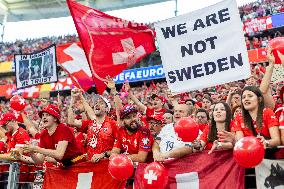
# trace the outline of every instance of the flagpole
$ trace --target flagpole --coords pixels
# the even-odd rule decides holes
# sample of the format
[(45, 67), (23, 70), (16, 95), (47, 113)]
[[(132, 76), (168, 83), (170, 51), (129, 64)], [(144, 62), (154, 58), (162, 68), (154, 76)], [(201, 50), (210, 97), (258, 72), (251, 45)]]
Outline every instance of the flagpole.
[(178, 0), (175, 0), (175, 16), (177, 16), (178, 10)]

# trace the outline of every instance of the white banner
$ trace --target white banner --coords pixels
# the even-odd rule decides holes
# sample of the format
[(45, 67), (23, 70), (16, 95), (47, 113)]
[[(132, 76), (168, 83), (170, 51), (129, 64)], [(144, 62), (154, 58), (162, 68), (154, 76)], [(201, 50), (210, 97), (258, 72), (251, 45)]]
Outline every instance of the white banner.
[(15, 64), (16, 80), (17, 89), (24, 88), (35, 85), (46, 83), (57, 82), (58, 78), (57, 74), (56, 57), (56, 49), (55, 45), (52, 45), (47, 48), (35, 53), (15, 55), (14, 60)]
[(259, 165), (255, 168), (256, 176), (257, 189), (267, 189), (271, 188), (276, 189), (283, 189), (284, 187), (284, 160), (272, 160), (264, 159), (260, 165)]
[(242, 26), (236, 2), (235, 0), (226, 0), (209, 7), (208, 7), (183, 15), (160, 22), (155, 25), (164, 70), (169, 88), (172, 92), (179, 93), (200, 89), (230, 82), (247, 78), (250, 76), (250, 68)]

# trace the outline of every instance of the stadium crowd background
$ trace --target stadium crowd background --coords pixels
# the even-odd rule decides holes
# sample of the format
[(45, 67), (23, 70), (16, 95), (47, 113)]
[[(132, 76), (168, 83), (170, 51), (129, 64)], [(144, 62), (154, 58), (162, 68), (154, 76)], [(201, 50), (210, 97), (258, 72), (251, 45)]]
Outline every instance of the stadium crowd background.
[[(174, 100), (182, 104), (188, 104), (190, 107), (190, 115), (195, 117), (197, 109), (201, 108), (205, 109), (210, 114), (212, 111), (213, 104), (222, 100), (227, 100), (229, 95), (231, 99), (232, 91), (240, 94), (245, 85), (260, 85), (264, 73), (260, 71), (260, 67), (266, 67), (268, 63), (264, 62), (251, 65), (252, 76), (247, 80), (243, 80), (230, 83), (219, 86), (212, 87), (197, 91), (175, 95), (170, 94), (165, 80), (161, 80), (134, 84), (136, 86), (132, 88), (132, 90), (135, 96), (145, 105), (149, 107), (153, 106), (151, 97), (154, 93), (165, 98), (166, 106), (171, 114), (172, 106), (171, 102)], [(2, 43), (0, 46), (0, 62), (13, 61), (14, 54), (23, 53), (31, 53), (47, 47), (52, 44), (58, 45), (67, 43), (78, 42), (79, 40), (77, 35), (67, 35), (69, 36), (53, 37), (46, 37), (38, 39), (29, 39), (22, 41), (16, 41), (12, 43)], [(284, 2), (281, 0), (267, 0), (265, 1), (252, 3), (239, 7), (241, 19), (244, 22), (250, 19), (261, 17), (278, 13), (284, 12)], [(62, 122), (67, 122), (67, 110), (70, 103), (70, 91), (58, 97), (51, 97), (47, 99), (27, 99), (30, 104), (26, 107), (25, 111), (29, 119), (33, 121), (38, 126), (40, 119), (37, 113), (46, 103), (53, 103), (58, 104), (61, 109), (61, 116)], [(266, 47), (269, 41), (274, 38), (283, 36), (281, 32), (284, 28), (277, 28), (279, 29), (259, 33), (253, 36), (246, 36), (246, 42), (248, 50), (262, 47)], [(272, 84), (271, 89), (275, 102), (275, 110), (283, 105), (283, 83)], [(161, 64), (160, 56), (158, 50), (144, 59), (134, 67), (143, 67), (151, 65)], [(8, 74), (3, 74), (0, 78), (0, 85), (10, 84), (15, 83), (15, 76)], [(3, 98), (0, 102), (0, 112), (3, 113), (10, 110), (9, 104), (9, 100)], [(90, 91), (85, 97), (92, 107), (94, 103), (94, 92)], [(114, 107), (113, 96), (110, 92), (106, 91), (103, 95), (110, 100), (112, 107)], [(127, 95), (121, 95), (122, 101), (126, 103), (134, 103), (128, 99)], [(66, 77), (67, 75), (61, 68), (59, 77)], [(110, 116), (115, 118), (115, 110), (110, 111)], [(80, 101), (76, 105), (79, 111), (81, 109)], [(231, 107), (234, 113), (239, 105), (238, 103), (236, 107)], [(126, 92), (122, 90), (120, 84), (119, 88), (121, 93)], [(232, 106), (233, 100), (229, 102)], [(282, 90), (282, 98), (280, 94)]]
[[(23, 54), (35, 52), (54, 44), (58, 45), (70, 43), (79, 41), (78, 36), (74, 34), (75, 35), (58, 36), (60, 37), (51, 36), (35, 39), (18, 40), (14, 42), (1, 43), (0, 48), (0, 62), (13, 61), (14, 54)], [(265, 0), (261, 2), (253, 2), (239, 7), (240, 16), (243, 22), (247, 21), (247, 20), (284, 12), (284, 2), (281, 0)], [(274, 38), (283, 36), (281, 32), (283, 28), (278, 28), (277, 30), (265, 31), (255, 34), (252, 36), (245, 35), (247, 50), (266, 47), (269, 41)], [(140, 101), (147, 103), (150, 96), (154, 93), (167, 97), (166, 91), (167, 87), (166, 82), (162, 82), (155, 85), (151, 84), (140, 86), (134, 90)], [(228, 94), (231, 85), (238, 87), (241, 90), (245, 84), (244, 82), (236, 82), (218, 87), (209, 88), (202, 91), (190, 93), (189, 97), (181, 96), (179, 100), (188, 100), (185, 98), (191, 98), (196, 99), (195, 96), (197, 93), (204, 92), (213, 93), (214, 99), (211, 98), (212, 102), (216, 102), (220, 99), (225, 98), (224, 95)], [(138, 63), (133, 67), (144, 67), (154, 65), (161, 64), (160, 56), (158, 51), (151, 53), (151, 58), (147, 57), (143, 59), (140, 63)], [(266, 62), (261, 62), (250, 66), (258, 84), (263, 76), (263, 74), (258, 71), (260, 66), (266, 66)], [(31, 118), (37, 122), (39, 117), (31, 112), (38, 111), (40, 106), (36, 106), (40, 103), (40, 99), (32, 99), (31, 104), (33, 105), (27, 112), (31, 113), (27, 115), (33, 115)], [(10, 74), (0, 74), (0, 85), (11, 84), (15, 83), (15, 76)], [(280, 102), (279, 94), (282, 84), (272, 86), (273, 96)], [(1, 111), (4, 112), (9, 109), (9, 102), (6, 100), (1, 100)], [(62, 103), (67, 107), (70, 100), (70, 96), (61, 96)], [(59, 77), (66, 77), (67, 75), (59, 66)], [(51, 97), (49, 102), (56, 102), (58, 98)], [(66, 121), (66, 115), (65, 111), (62, 111), (63, 115), (63, 120)], [(92, 93), (88, 97), (90, 101), (93, 94)], [(149, 24), (149, 26), (153, 26), (153, 24)]]

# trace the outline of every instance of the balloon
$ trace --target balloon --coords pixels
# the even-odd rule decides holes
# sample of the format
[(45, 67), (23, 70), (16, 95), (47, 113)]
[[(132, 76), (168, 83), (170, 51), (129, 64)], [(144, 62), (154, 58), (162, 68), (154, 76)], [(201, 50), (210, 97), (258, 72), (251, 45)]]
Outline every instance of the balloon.
[(160, 163), (158, 162), (154, 162), (150, 164), (144, 169), (143, 182), (144, 189), (164, 189), (166, 186), (168, 182), (168, 173), (167, 169)]
[(284, 57), (284, 37), (278, 37), (276, 38), (275, 38), (270, 41), (269, 42), (267, 47), (268, 48), (266, 49), (271, 48), (273, 54), (275, 58), (275, 63), (278, 64), (284, 64), (284, 60), (283, 58), (281, 59), (278, 55), (277, 51), (279, 51), (279, 53), (281, 53)]
[(263, 160), (265, 152), (264, 147), (264, 146), (260, 141), (260, 140), (255, 137), (251, 136), (247, 137), (245, 137), (241, 139), (237, 142), (236, 143), (233, 151), (233, 155), (236, 162), (241, 166), (247, 168), (251, 168), (257, 166)]
[(132, 160), (125, 155), (123, 154), (119, 154), (121, 155), (116, 155), (110, 158), (108, 169), (109, 172), (112, 177), (118, 180), (125, 180), (132, 176), (134, 169), (133, 163)]
[(10, 104), (11, 108), (17, 111), (21, 111), (25, 109), (23, 108), (25, 108), (27, 104), (24, 98), (18, 95), (13, 96), (10, 100)]
[(180, 139), (185, 142), (190, 142), (194, 141), (197, 137), (199, 132), (199, 129), (198, 125), (192, 118), (188, 117), (184, 117), (179, 120), (174, 127), (175, 131), (177, 134)]

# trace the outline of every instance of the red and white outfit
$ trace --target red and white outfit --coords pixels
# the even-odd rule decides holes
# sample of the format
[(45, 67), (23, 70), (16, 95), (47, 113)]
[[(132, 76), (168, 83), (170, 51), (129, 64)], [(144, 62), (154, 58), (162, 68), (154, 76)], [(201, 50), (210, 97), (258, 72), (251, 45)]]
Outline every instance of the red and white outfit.
[(120, 127), (118, 134), (115, 141), (114, 147), (119, 148), (121, 151), (121, 153), (128, 154), (136, 154), (140, 151), (150, 152), (152, 150), (153, 138), (151, 134), (149, 129), (143, 127), (139, 127), (137, 131), (135, 133), (131, 134), (130, 135), (124, 127)]
[[(41, 132), (40, 139), (39, 147), (47, 149), (51, 149), (55, 150), (57, 146), (60, 141), (67, 141), (68, 143), (68, 145), (65, 152), (63, 157), (61, 161), (65, 159), (72, 159), (83, 154), (82, 150), (76, 141), (74, 134), (71, 129), (66, 125), (61, 123), (57, 125), (55, 132), (51, 135), (50, 136), (47, 129), (45, 129)], [(60, 163), (60, 160), (56, 160), (59, 161)]]
[(111, 151), (117, 134), (118, 128), (117, 122), (106, 116), (104, 122), (100, 125), (96, 123), (96, 120), (83, 120), (82, 122), (82, 126), (79, 131), (86, 132), (87, 134), (87, 151), (88, 159), (90, 160), (93, 156), (95, 154), (100, 154), (107, 151)]
[[(212, 148), (213, 142), (209, 142), (208, 140), (208, 136), (210, 131), (210, 127), (212, 126), (208, 125), (207, 125), (204, 130), (202, 134), (200, 135), (199, 140), (203, 140), (201, 141), (205, 142), (205, 146), (204, 149), (206, 150), (210, 150)], [(231, 122), (230, 126), (230, 130), (233, 131), (234, 131), (233, 125), (234, 126), (233, 122)]]
[[(256, 121), (253, 120), (253, 124), (257, 134), (265, 137), (266, 138), (270, 138), (269, 128), (276, 126), (279, 126), (279, 123), (274, 113), (271, 109), (267, 108), (264, 108), (263, 113), (263, 122), (261, 130), (256, 126)], [(234, 120), (234, 130), (237, 131), (242, 131), (244, 136), (254, 136), (252, 131), (246, 126), (244, 124), (242, 116), (236, 116)]]

